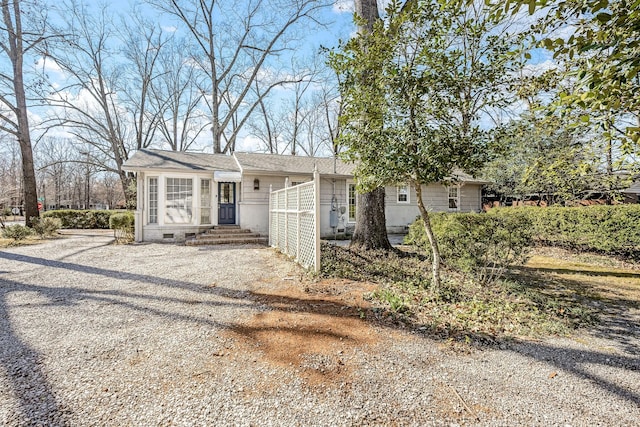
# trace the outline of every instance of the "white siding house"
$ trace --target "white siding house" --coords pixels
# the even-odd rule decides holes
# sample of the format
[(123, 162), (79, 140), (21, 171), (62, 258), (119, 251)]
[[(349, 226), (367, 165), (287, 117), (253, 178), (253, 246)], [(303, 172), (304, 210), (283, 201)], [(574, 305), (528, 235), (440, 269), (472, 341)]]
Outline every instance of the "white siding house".
[[(125, 164), (124, 169), (137, 175), (136, 241), (181, 241), (216, 225), (231, 224), (268, 236), (268, 204), (270, 191), (312, 180), (314, 167), (320, 172), (321, 235), (332, 235), (335, 229), (330, 226), (330, 212), (332, 208), (345, 213), (339, 216), (338, 230), (353, 228), (355, 224), (356, 201), (353, 177), (354, 166), (335, 159), (253, 153), (235, 153), (231, 155), (190, 153), (146, 149), (137, 151)], [(461, 173), (456, 175), (456, 185), (431, 184), (422, 188), (426, 206), (432, 211), (481, 211), (481, 188), (484, 182)], [(386, 213), (387, 227), (390, 232), (402, 232), (419, 215), (415, 192), (411, 187), (400, 185), (386, 187)]]

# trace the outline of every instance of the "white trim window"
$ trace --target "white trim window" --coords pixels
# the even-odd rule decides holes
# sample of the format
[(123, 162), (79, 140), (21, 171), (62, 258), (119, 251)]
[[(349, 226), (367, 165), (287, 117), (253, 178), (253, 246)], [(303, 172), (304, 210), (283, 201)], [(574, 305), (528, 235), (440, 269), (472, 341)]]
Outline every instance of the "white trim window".
[(459, 197), (460, 195), (459, 186), (449, 186), (448, 189), (448, 205), (449, 211), (459, 211), (460, 207), (460, 202)]
[(356, 187), (355, 183), (351, 182), (347, 182), (347, 196), (348, 218), (348, 222), (356, 222), (357, 204), (357, 198)]
[(410, 195), (409, 186), (407, 185), (402, 185), (397, 187), (397, 203), (400, 204), (406, 204), (410, 203)]
[(187, 224), (192, 223), (193, 213), (193, 178), (173, 178), (167, 177), (165, 190), (166, 196), (165, 223), (170, 224)]
[(158, 177), (148, 177), (148, 224), (158, 224), (158, 190)]
[(210, 179), (200, 179), (200, 224), (211, 224), (211, 181)]

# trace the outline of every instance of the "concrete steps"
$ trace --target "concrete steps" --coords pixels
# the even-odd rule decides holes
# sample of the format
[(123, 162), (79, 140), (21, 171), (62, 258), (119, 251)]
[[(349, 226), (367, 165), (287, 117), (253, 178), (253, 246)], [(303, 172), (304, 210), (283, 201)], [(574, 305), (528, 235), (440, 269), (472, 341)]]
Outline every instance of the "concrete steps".
[(209, 245), (234, 244), (268, 244), (268, 238), (262, 236), (258, 233), (254, 233), (247, 229), (242, 229), (238, 226), (216, 226), (194, 237), (194, 238), (185, 242), (185, 244), (190, 246)]

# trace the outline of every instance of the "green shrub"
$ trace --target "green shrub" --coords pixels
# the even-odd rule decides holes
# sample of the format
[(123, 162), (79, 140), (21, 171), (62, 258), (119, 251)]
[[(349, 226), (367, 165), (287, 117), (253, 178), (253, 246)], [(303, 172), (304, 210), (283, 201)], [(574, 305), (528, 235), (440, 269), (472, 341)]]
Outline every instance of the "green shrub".
[(125, 211), (125, 212), (113, 214), (109, 220), (109, 224), (110, 228), (114, 230), (114, 236), (117, 242), (125, 242), (132, 241), (134, 237), (134, 214), (129, 211)]
[[(472, 276), (481, 283), (493, 282), (498, 279), (509, 265), (524, 262), (531, 244), (530, 224), (527, 217), (522, 215), (480, 214), (475, 213), (453, 214), (439, 213), (431, 215), (432, 228), (438, 242), (443, 262), (448, 266)], [(416, 245), (430, 251), (430, 247), (425, 233), (422, 219), (418, 219), (411, 225), (409, 233), (405, 239), (405, 243)]]
[(580, 207), (528, 207), (495, 209), (490, 212), (501, 215), (526, 217), (530, 221), (535, 242), (540, 245), (557, 246), (575, 250), (590, 251), (620, 255), (635, 258), (640, 258), (640, 205), (600, 205)]
[(61, 227), (62, 229), (62, 222), (59, 218), (45, 217), (42, 218), (34, 217), (30, 220), (32, 220), (32, 229), (40, 238), (44, 238), (54, 236)]
[(109, 218), (114, 214), (123, 212), (124, 211), (108, 210), (53, 210), (44, 212), (41, 216), (44, 218), (59, 218), (62, 222), (62, 228), (67, 229), (109, 229)]
[(2, 229), (2, 233), (3, 237), (17, 241), (23, 240), (32, 234), (33, 231), (28, 227), (18, 224), (7, 226)]

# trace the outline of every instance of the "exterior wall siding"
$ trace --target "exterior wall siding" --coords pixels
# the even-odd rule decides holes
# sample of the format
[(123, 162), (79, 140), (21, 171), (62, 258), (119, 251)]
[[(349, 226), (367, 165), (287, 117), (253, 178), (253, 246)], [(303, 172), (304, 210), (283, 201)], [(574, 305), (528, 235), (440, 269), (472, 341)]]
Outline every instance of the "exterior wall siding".
[[(240, 226), (267, 236), (269, 229), (268, 221), (269, 217), (268, 201), (269, 197), (269, 188), (274, 191), (284, 188), (286, 176), (260, 176), (248, 175), (242, 179), (243, 196), (240, 205)], [(330, 226), (330, 213), (334, 190), (334, 180), (330, 178), (321, 178), (320, 191), (320, 210), (321, 214), (320, 229), (321, 236), (327, 236), (333, 234), (334, 230)], [(346, 181), (342, 179), (335, 179), (335, 193), (337, 208), (346, 205)], [(310, 181), (309, 177), (301, 177), (289, 176), (290, 182)], [(254, 181), (257, 177), (260, 182), (260, 190), (254, 190)], [(339, 227), (344, 228), (343, 222), (347, 221), (345, 212), (345, 221), (339, 223)]]
[[(137, 220), (142, 226), (139, 240), (146, 241), (180, 242), (190, 235), (202, 232), (217, 224), (218, 212), (218, 184), (213, 179), (213, 174), (205, 173), (180, 173), (156, 172), (138, 172), (138, 203)], [(242, 228), (247, 228), (263, 235), (268, 235), (269, 223), (269, 191), (284, 188), (286, 175), (243, 175), (241, 182), (236, 184), (237, 222)], [(191, 224), (164, 224), (165, 188), (166, 177), (193, 177), (194, 219)], [(334, 194), (336, 208), (345, 207), (345, 215), (339, 215), (338, 229), (352, 228), (356, 223), (348, 222), (347, 184), (354, 181), (338, 178), (322, 177), (320, 189), (320, 236), (331, 236), (335, 231), (330, 226), (330, 214)], [(409, 191), (409, 203), (398, 203), (396, 186), (386, 187), (385, 212), (389, 232), (403, 232), (419, 215), (416, 194), (412, 187)], [(425, 204), (428, 210), (434, 212), (449, 212), (447, 187), (440, 184), (431, 184), (422, 188)], [(481, 208), (481, 184), (462, 184), (459, 191), (459, 212), (479, 212)], [(200, 211), (199, 207), (200, 193), (200, 178), (211, 179), (211, 224), (199, 225)], [(148, 206), (147, 181), (149, 177), (158, 177), (158, 224), (148, 224)], [(305, 182), (312, 179), (308, 176), (289, 176), (289, 182)], [(259, 189), (254, 188), (254, 179), (259, 180)]]
[(461, 186), (460, 190), (461, 194), (460, 198), (461, 210), (463, 212), (480, 212), (482, 209), (482, 201), (481, 192), (482, 186), (480, 185), (465, 184)]
[[(420, 216), (415, 189), (410, 188), (409, 195), (409, 203), (399, 203), (397, 199), (398, 189), (394, 186), (385, 188), (385, 213), (387, 224), (387, 229), (391, 232), (401, 233), (406, 231), (406, 228)], [(448, 190), (446, 186), (437, 183), (423, 186), (423, 196), (425, 206), (429, 212), (450, 212), (449, 207)], [(459, 208), (458, 212), (479, 212), (481, 209), (481, 185), (477, 184), (461, 184), (459, 191)]]
[[(205, 173), (196, 174), (192, 173), (152, 172), (138, 172), (137, 177), (137, 202), (136, 219), (138, 224), (142, 225), (140, 233), (136, 235), (136, 240), (143, 241), (176, 242), (181, 242), (191, 235), (197, 234), (211, 228), (213, 224), (217, 224), (217, 185), (213, 180), (213, 174)], [(166, 203), (166, 178), (192, 178), (192, 222), (183, 224), (165, 223)], [(200, 224), (200, 190), (200, 179), (211, 179), (211, 224)], [(148, 178), (158, 178), (158, 202), (157, 211), (158, 223), (149, 224), (149, 207)]]

